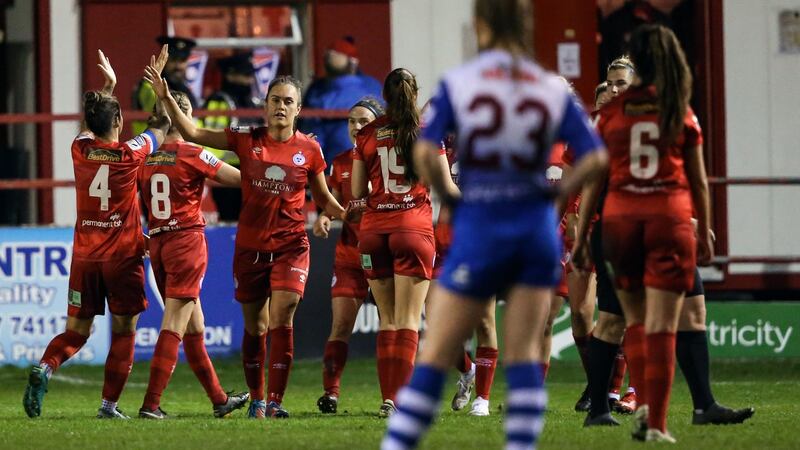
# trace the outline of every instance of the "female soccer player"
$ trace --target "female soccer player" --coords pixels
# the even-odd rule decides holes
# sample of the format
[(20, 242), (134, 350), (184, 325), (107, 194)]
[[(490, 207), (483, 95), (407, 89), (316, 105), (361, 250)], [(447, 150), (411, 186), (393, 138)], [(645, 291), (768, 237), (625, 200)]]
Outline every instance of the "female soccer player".
[[(167, 386), (178, 359), (178, 348), (182, 341), (189, 365), (203, 386), (212, 404), (214, 417), (223, 417), (244, 405), (249, 397), (248, 393), (227, 394), (222, 389), (204, 344), (204, 319), (199, 297), (201, 285), (207, 266), (207, 245), (204, 233), (205, 221), (200, 209), (201, 200), (206, 178), (211, 178), (226, 186), (238, 188), (242, 179), (239, 170), (219, 160), (201, 147), (185, 142), (175, 127), (171, 127), (164, 143), (159, 150), (146, 158), (139, 175), (140, 190), (148, 212), (149, 254), (159, 291), (164, 301), (164, 313), (161, 329), (151, 361), (149, 382), (143, 404), (139, 411), (139, 418), (164, 419), (168, 415), (160, 408), (160, 399)], [(173, 90), (171, 94), (179, 105), (181, 112), (191, 119), (192, 107), (187, 94)]]
[[(598, 123), (598, 130), (609, 145), (610, 165), (608, 191), (603, 212), (603, 255), (612, 269), (617, 294), (624, 312), (626, 325), (624, 344), (633, 384), (638, 390), (639, 407), (636, 412), (633, 437), (638, 440), (676, 442), (666, 429), (666, 416), (674, 371), (676, 331), (684, 294), (693, 285), (695, 262), (706, 265), (714, 255), (708, 226), (710, 215), (707, 181), (702, 156), (702, 136), (697, 120), (688, 104), (691, 94), (691, 75), (679, 43), (672, 32), (665, 27), (648, 25), (636, 29), (631, 37), (631, 59), (637, 71), (632, 87), (605, 107)], [(576, 265), (586, 264), (585, 241), (576, 242)], [(691, 220), (693, 204), (697, 212), (698, 235), (696, 240)]]
[[(505, 322), (505, 367), (508, 390), (505, 424), (508, 447), (532, 448), (541, 429), (546, 400), (540, 364), (540, 343), (553, 289), (561, 277), (561, 255), (553, 193), (572, 192), (588, 177), (593, 177), (605, 167), (606, 157), (602, 144), (590, 126), (585, 113), (556, 76), (543, 70), (528, 57), (532, 23), (530, 3), (516, 0), (477, 0), (475, 4), (475, 25), (480, 55), (445, 75), (434, 98), (425, 129), (414, 151), (424, 178), (451, 204), (457, 204), (453, 227), (453, 244), (436, 291), (428, 337), (409, 385), (398, 394), (397, 412), (392, 416), (381, 447), (387, 449), (415, 447), (422, 433), (429, 427), (436, 412), (446, 372), (461, 350), (461, 344), (476, 326), (485, 303), (493, 294), (508, 288)], [(554, 140), (562, 140), (572, 147), (578, 161), (571, 177), (562, 180), (558, 188), (550, 188), (545, 177), (546, 164)], [(460, 192), (447, 184), (447, 167), (437, 156), (438, 144), (449, 131), (457, 132)]]
[[(99, 65), (105, 79), (103, 90), (86, 92), (83, 103), (84, 114), (80, 133), (71, 144), (76, 186), (77, 218), (75, 228), (73, 254), (70, 273), (66, 331), (56, 337), (49, 343), (39, 365), (32, 367), (23, 400), (24, 409), (29, 417), (39, 417), (50, 376), (67, 360), (81, 349), (90, 335), (94, 316), (104, 314), (106, 299), (112, 316), (112, 332), (111, 345), (106, 362), (101, 406), (97, 414), (98, 418), (128, 419), (116, 406), (128, 378), (133, 361), (135, 330), (139, 314), (146, 309), (147, 303), (144, 291), (144, 249), (136, 187), (137, 171), (143, 160), (163, 142), (170, 123), (169, 118), (163, 115), (151, 118), (145, 132), (124, 143), (118, 142), (123, 123), (119, 102), (112, 94), (116, 83), (116, 75), (107, 57), (98, 49)], [(166, 61), (166, 45), (157, 59), (150, 60), (159, 69)]]
[[(274, 417), (284, 418), (290, 415), (281, 405), (293, 359), (293, 316), (304, 291), (309, 265), (309, 246), (304, 220), (305, 186), (309, 183), (315, 203), (333, 217), (344, 218), (346, 212), (328, 190), (324, 175), (325, 164), (319, 145), (311, 138), (295, 130), (295, 121), (301, 109), (301, 84), (293, 77), (279, 76), (269, 84), (265, 106), (266, 127), (217, 130), (199, 128), (182, 113), (157, 71), (149, 66), (147, 75), (182, 136), (187, 140), (205, 146), (237, 152), (241, 162), (243, 204), (237, 231), (233, 270), (237, 301), (241, 303), (245, 325), (242, 347), (243, 364), (251, 399), (248, 416), (254, 418)], [(268, 405), (264, 394), (267, 329), (270, 335)]]
[[(421, 183), (411, 156), (413, 143), (419, 132), (419, 114), (416, 104), (418, 91), (415, 76), (405, 69), (399, 68), (392, 71), (385, 79), (382, 96), (387, 103), (386, 115), (369, 124), (358, 133), (356, 146), (353, 152), (352, 193), (357, 200), (366, 197), (366, 207), (361, 220), (359, 232), (359, 248), (362, 263), (381, 318), (377, 352), (379, 379), (383, 401), (379, 413), (383, 418), (393, 413), (396, 391), (407, 381), (413, 369), (417, 348), (421, 313), (431, 277), (435, 254), (432, 220), (432, 210), (427, 188)], [(447, 168), (446, 157), (440, 146), (440, 157)]]
[[(347, 360), (348, 342), (353, 330), (357, 314), (368, 294), (368, 283), (361, 265), (358, 247), (358, 224), (345, 222), (336, 248), (331, 289), (332, 322), (331, 331), (325, 347), (323, 359), (323, 383), (324, 393), (316, 402), (321, 413), (336, 413), (340, 391), (340, 380)], [(352, 199), (351, 183), (352, 163), (352, 151), (347, 151), (342, 153), (333, 160), (329, 184), (333, 196), (341, 203), (347, 205)], [(383, 107), (375, 98), (365, 97), (358, 102), (350, 109), (348, 119), (348, 129), (351, 142), (355, 145), (356, 135), (364, 126), (385, 114)], [(332, 218), (323, 213), (314, 224), (314, 234), (323, 238), (328, 236)]]

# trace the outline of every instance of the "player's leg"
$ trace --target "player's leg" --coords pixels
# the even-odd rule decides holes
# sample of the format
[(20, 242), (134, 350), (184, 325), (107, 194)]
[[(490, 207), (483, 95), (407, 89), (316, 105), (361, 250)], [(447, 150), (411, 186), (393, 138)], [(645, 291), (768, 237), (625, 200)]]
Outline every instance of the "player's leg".
[(68, 301), (68, 314), (65, 331), (52, 339), (49, 343), (38, 365), (34, 365), (31, 369), (23, 398), (23, 406), (26, 413), (31, 418), (40, 416), (42, 408), (44, 396), (48, 389), (48, 383), (51, 376), (59, 369), (61, 365), (78, 352), (85, 344), (90, 334), (95, 314), (103, 314), (105, 310), (105, 289), (99, 263), (81, 261), (73, 257), (70, 270)]
[(146, 394), (139, 412), (139, 418), (162, 419), (166, 417), (166, 413), (160, 408), (161, 397), (168, 384), (177, 363), (179, 348), (188, 323), (194, 309), (196, 299), (190, 298), (176, 298), (166, 297), (164, 304), (164, 314), (159, 335), (150, 364), (150, 374)]
[[(455, 411), (460, 411), (468, 404), (475, 384), (476, 366), (472, 359), (467, 351), (467, 347), (470, 339), (464, 342), (464, 350), (461, 354), (457, 355), (453, 366), (459, 371), (460, 375), (456, 383), (456, 391), (451, 401), (451, 409)], [(432, 279), (428, 291), (424, 306), (426, 320), (430, 320), (432, 311), (433, 293), (436, 279)], [(441, 268), (438, 253), (434, 268), (434, 274), (438, 279), (438, 273)], [(419, 342), (421, 347), (423, 344), (424, 334)]]
[(718, 404), (713, 396), (710, 384), (709, 355), (708, 342), (706, 332), (706, 316), (705, 299), (702, 281), (698, 270), (696, 270), (694, 286), (691, 291), (687, 292), (679, 320), (676, 345), (676, 357), (689, 387), (693, 403), (693, 418), (692, 423), (696, 425), (715, 424), (732, 424), (741, 423), (753, 415), (754, 409), (750, 407), (735, 410)]
[(533, 448), (543, 427), (543, 417), (547, 400), (541, 364), (542, 359), (540, 342), (543, 338), (546, 319), (549, 312), (552, 289), (527, 286), (517, 286), (512, 288), (509, 294), (504, 316), (505, 352), (504, 363), (508, 387), (506, 405), (506, 415), (504, 423), (508, 448)]
[(480, 318), (486, 300), (466, 297), (437, 286), (433, 294), (435, 298), (432, 308), (432, 312), (426, 331), (426, 339), (409, 384), (399, 391), (397, 399), (398, 409), (391, 417), (381, 447), (385, 449), (414, 448), (422, 436), (430, 426), (437, 412), (448, 370), (452, 367), (452, 362), (463, 349), (463, 343), (472, 333)]
[(317, 402), (318, 409), (324, 413), (335, 413), (337, 409), (341, 377), (344, 370), (348, 354), (348, 342), (352, 332), (358, 312), (367, 294), (367, 283), (362, 270), (358, 268), (350, 269), (334, 266), (334, 281), (331, 292), (332, 300), (332, 320), (331, 331), (325, 346), (323, 358), (323, 384), (324, 392)]
[(584, 371), (588, 373), (588, 343), (592, 333), (595, 302), (595, 277), (593, 273), (580, 273), (576, 271), (570, 271), (566, 276), (570, 294), (568, 297), (569, 301), (572, 335), (578, 351)]
[(184, 352), (189, 366), (204, 389), (213, 406), (214, 417), (220, 418), (225, 417), (233, 411), (243, 407), (249, 398), (249, 392), (225, 392), (222, 388), (216, 372), (207, 352), (204, 340), (204, 317), (199, 298), (194, 307), (183, 337)]
[(244, 324), (244, 330), (241, 349), (243, 369), (251, 400), (248, 412), (248, 417), (258, 419), (265, 418), (266, 403), (265, 398), (265, 369), (267, 349), (266, 345), (269, 320), (269, 309), (267, 301), (270, 293), (271, 254), (237, 247), (234, 254), (233, 267), (235, 286), (235, 298), (241, 305)]
[(473, 401), (469, 414), (475, 416), (484, 416), (489, 415), (489, 401), (498, 358), (498, 347), (495, 316), (496, 300), (493, 298), (487, 302), (476, 330), (477, 345), (475, 357), (475, 385), (476, 397)]
[(294, 341), (293, 336), (293, 320), (296, 309), (300, 301), (301, 294), (296, 291), (277, 290), (277, 285), (269, 301), (269, 359), (267, 389), (268, 396), (267, 417), (285, 418), (289, 416), (288, 412), (281, 406), (286, 389), (293, 362)]
[(147, 303), (144, 291), (144, 266), (142, 257), (133, 257), (122, 260), (103, 263), (103, 278), (108, 291), (107, 301), (112, 317), (112, 332), (110, 348), (105, 365), (102, 405), (98, 412), (97, 418), (128, 418), (117, 407), (117, 403), (129, 376), (133, 364), (136, 326), (140, 313), (146, 309)]
[(545, 325), (543, 337), (541, 344), (540, 354), (542, 355), (542, 363), (543, 377), (546, 379), (549, 372), (552, 341), (552, 334), (554, 322), (562, 306), (566, 301), (566, 297), (557, 294), (552, 297), (550, 304), (550, 308)]

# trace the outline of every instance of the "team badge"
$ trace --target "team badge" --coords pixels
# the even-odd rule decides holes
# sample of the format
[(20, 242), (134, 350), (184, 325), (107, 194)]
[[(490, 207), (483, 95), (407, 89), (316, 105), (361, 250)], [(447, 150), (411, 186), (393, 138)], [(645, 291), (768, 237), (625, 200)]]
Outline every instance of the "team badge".
[(292, 158), (293, 163), (298, 166), (305, 164), (306, 160), (306, 159), (303, 154), (299, 151)]

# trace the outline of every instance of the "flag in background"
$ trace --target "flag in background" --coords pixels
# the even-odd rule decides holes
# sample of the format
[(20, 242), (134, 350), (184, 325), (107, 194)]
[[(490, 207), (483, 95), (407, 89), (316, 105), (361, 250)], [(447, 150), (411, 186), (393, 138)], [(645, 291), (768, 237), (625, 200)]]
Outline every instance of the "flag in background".
[(202, 104), (203, 94), (203, 85), (204, 73), (208, 60), (208, 53), (203, 50), (193, 50), (190, 55), (187, 61), (186, 78), (186, 84), (192, 92), (196, 99), (198, 99)]
[(275, 78), (280, 61), (280, 52), (268, 47), (260, 47), (253, 50), (252, 61), (255, 72), (258, 97), (263, 99), (266, 95), (269, 83)]

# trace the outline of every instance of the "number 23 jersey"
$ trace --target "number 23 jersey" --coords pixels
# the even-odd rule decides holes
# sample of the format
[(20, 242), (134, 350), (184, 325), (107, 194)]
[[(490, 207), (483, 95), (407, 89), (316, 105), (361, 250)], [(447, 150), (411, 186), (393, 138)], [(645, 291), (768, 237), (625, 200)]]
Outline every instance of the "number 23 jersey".
[(99, 141), (89, 132), (83, 132), (76, 137), (71, 147), (75, 179), (77, 215), (74, 237), (73, 254), (75, 258), (91, 261), (104, 261), (144, 254), (139, 205), (137, 199), (137, 173), (143, 160), (156, 147), (154, 135), (148, 131), (124, 143)]
[(405, 177), (405, 163), (400, 150), (395, 148), (396, 127), (385, 115), (365, 126), (357, 135), (356, 146), (352, 152), (353, 160), (363, 161), (371, 187), (367, 197), (367, 207), (360, 224), (360, 231), (368, 231), (380, 233), (398, 231), (414, 231), (433, 235), (432, 208), (427, 188), (420, 183), (411, 183)]

